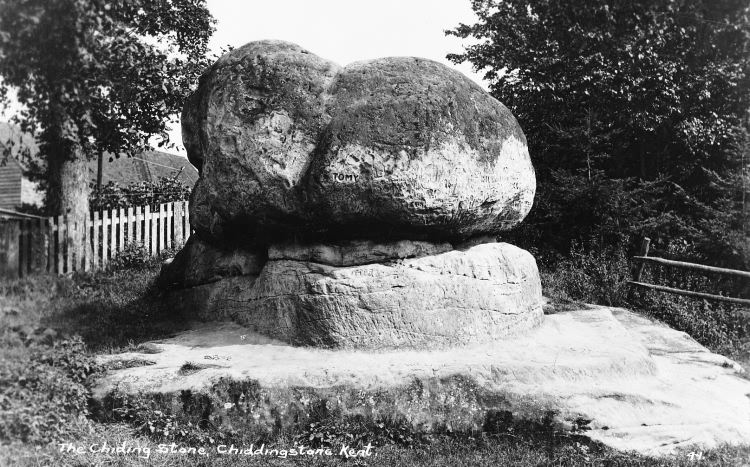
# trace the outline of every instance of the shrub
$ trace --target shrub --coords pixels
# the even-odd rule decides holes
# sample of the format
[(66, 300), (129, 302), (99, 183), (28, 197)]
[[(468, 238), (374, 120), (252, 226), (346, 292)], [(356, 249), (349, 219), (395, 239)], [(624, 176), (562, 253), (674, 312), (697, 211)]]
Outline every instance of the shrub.
[[(608, 306), (626, 307), (661, 321), (678, 330), (685, 332), (712, 351), (733, 356), (747, 348), (750, 337), (750, 322), (747, 311), (740, 306), (650, 291), (634, 290), (627, 284), (633, 269), (623, 249), (611, 248), (585, 250), (575, 243), (569, 257), (555, 261), (551, 265), (542, 263), (540, 272), (545, 295), (556, 300), (571, 300)], [(720, 276), (712, 277), (680, 269), (665, 270), (649, 266), (644, 273), (642, 281), (684, 289), (706, 292), (715, 294), (720, 292), (734, 296), (746, 294), (748, 287)]]
[(621, 248), (606, 248), (602, 250), (589, 249), (585, 251), (579, 244), (574, 243), (570, 257), (560, 260), (549, 266), (543, 266), (541, 273), (543, 289), (548, 296), (556, 299), (573, 300), (610, 306), (622, 306), (626, 303), (630, 270), (625, 251)]
[(125, 245), (122, 251), (118, 252), (114, 259), (110, 262), (110, 267), (118, 269), (137, 268), (144, 267), (150, 259), (150, 254), (144, 243), (130, 242)]
[(189, 391), (183, 391), (181, 398), (183, 402), (182, 410), (173, 412), (168, 395), (134, 395), (124, 394), (114, 391), (106, 396), (105, 399), (94, 414), (94, 419), (101, 423), (124, 422), (134, 427), (136, 434), (146, 436), (156, 442), (172, 441), (195, 446), (225, 444), (231, 442), (239, 444), (241, 440), (230, 430), (226, 432), (219, 429), (210, 421), (213, 404), (208, 396), (203, 394), (193, 396)]
[(750, 322), (747, 311), (738, 306), (726, 303), (712, 302), (674, 295), (660, 293), (637, 291), (631, 301), (634, 309), (648, 316), (659, 320), (673, 328), (685, 332), (702, 344), (717, 353), (733, 356), (741, 352), (746, 345), (750, 335)]
[(79, 336), (66, 340), (56, 341), (50, 345), (30, 344), (29, 359), (0, 359), (0, 439), (11, 441), (16, 440), (37, 444), (42, 444), (70, 437), (79, 418), (88, 415), (90, 392), (87, 382), (97, 369), (94, 359), (86, 353), (85, 346)]
[(432, 438), (431, 434), (417, 429), (402, 415), (376, 418), (359, 415), (341, 417), (336, 414), (328, 414), (321, 417), (314, 417), (314, 421), (303, 427), (295, 438), (298, 443), (307, 445), (312, 448), (329, 447), (340, 445), (347, 445), (358, 450), (369, 443), (375, 446), (382, 446), (392, 444), (408, 447), (428, 443)]
[(125, 187), (121, 187), (115, 182), (111, 182), (101, 187), (101, 198), (97, 193), (95, 187), (92, 187), (90, 198), (90, 208), (96, 210), (121, 208), (131, 206), (157, 205), (163, 203), (188, 200), (191, 188), (172, 178), (162, 178), (155, 182), (146, 182), (134, 183)]

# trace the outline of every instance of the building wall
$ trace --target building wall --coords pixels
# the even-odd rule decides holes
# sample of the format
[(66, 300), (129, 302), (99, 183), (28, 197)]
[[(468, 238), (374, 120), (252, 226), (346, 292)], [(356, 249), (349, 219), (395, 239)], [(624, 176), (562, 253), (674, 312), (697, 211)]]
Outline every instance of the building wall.
[(4, 165), (0, 165), (0, 208), (7, 209), (14, 209), (21, 204), (22, 178), (22, 170), (17, 161), (13, 158), (8, 158)]

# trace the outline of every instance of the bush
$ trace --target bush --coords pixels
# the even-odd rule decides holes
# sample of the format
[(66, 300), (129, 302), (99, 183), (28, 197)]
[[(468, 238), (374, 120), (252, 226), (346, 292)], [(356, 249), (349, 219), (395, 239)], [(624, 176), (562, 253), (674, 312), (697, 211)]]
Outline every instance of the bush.
[(89, 203), (92, 210), (114, 209), (132, 206), (156, 205), (176, 201), (183, 201), (189, 198), (191, 188), (172, 178), (162, 178), (155, 182), (146, 182), (134, 183), (125, 187), (121, 187), (115, 182), (110, 182), (101, 187), (101, 195), (97, 194), (95, 186), (91, 188)]
[(128, 242), (122, 250), (118, 252), (114, 259), (110, 263), (110, 268), (121, 269), (125, 269), (140, 268), (146, 266), (150, 258), (150, 254), (144, 243)]
[(231, 443), (241, 444), (240, 438), (231, 430), (222, 431), (209, 419), (215, 405), (206, 394), (193, 395), (189, 390), (182, 392), (181, 397), (183, 404), (182, 410), (173, 411), (168, 395), (139, 395), (122, 394), (116, 391), (107, 395), (94, 414), (94, 419), (101, 423), (127, 423), (134, 428), (136, 434), (145, 436), (156, 442), (171, 441), (196, 446), (213, 445)]
[(11, 441), (18, 440), (29, 443), (43, 444), (72, 437), (78, 419), (89, 414), (88, 406), (91, 393), (86, 381), (98, 370), (94, 359), (86, 353), (86, 348), (79, 336), (66, 340), (56, 341), (49, 346), (31, 342), (28, 360), (22, 359), (0, 359), (0, 439)]
[[(540, 271), (544, 294), (554, 300), (567, 301), (571, 300), (608, 306), (625, 307), (659, 320), (673, 328), (685, 332), (712, 351), (734, 356), (747, 347), (750, 340), (750, 321), (747, 310), (737, 305), (696, 299), (687, 297), (631, 288), (627, 283), (630, 279), (633, 265), (629, 263), (626, 253), (622, 248), (611, 248), (599, 249), (590, 246), (588, 250), (575, 243), (569, 257), (546, 264), (542, 261)], [(721, 276), (711, 277), (699, 272), (695, 273), (682, 269), (666, 269), (648, 266), (641, 281), (683, 289), (735, 296), (747, 294), (747, 286)], [(678, 247), (671, 246), (670, 251)]]
[(570, 257), (557, 261), (553, 265), (542, 268), (541, 275), (543, 289), (550, 298), (566, 300), (572, 300), (611, 306), (625, 306), (627, 297), (630, 269), (625, 251), (621, 248), (608, 248), (598, 251), (590, 249), (586, 251), (579, 244), (574, 243)]
[(742, 214), (719, 195), (730, 190), (729, 184), (715, 195), (719, 199), (713, 203), (702, 203), (680, 186), (666, 179), (640, 183), (634, 179), (610, 179), (600, 172), (593, 173), (590, 179), (583, 175), (560, 169), (540, 179), (533, 209), (524, 221), (504, 235), (505, 239), (535, 253), (536, 257), (569, 258), (576, 245), (586, 245), (587, 250), (601, 251), (601, 245), (623, 250), (629, 255), (638, 254), (641, 238), (650, 237), (652, 255), (672, 259), (728, 268), (741, 269), (750, 267), (750, 253), (742, 223)]
[(659, 320), (673, 328), (687, 333), (700, 343), (713, 351), (724, 355), (735, 356), (742, 352), (750, 337), (750, 321), (747, 311), (736, 305), (726, 303), (712, 302), (674, 295), (660, 293), (639, 291), (634, 294), (631, 306), (636, 310), (648, 316)]

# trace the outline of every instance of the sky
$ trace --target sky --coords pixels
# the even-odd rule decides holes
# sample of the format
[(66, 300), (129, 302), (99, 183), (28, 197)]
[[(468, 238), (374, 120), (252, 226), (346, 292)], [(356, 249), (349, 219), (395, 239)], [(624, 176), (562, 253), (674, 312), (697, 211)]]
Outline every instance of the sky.
[[(455, 28), (459, 23), (474, 24), (476, 19), (469, 0), (208, 0), (208, 9), (218, 22), (210, 44), (212, 52), (219, 53), (222, 47), (229, 45), (238, 47), (255, 40), (278, 39), (295, 43), (315, 54), (343, 65), (356, 61), (394, 56), (417, 56), (437, 61), (460, 71), (487, 89), (479, 74), (473, 72), (470, 64), (454, 65), (444, 57), (449, 53), (461, 53), (464, 45), (474, 43), (469, 40), (445, 36), (444, 30)], [(178, 142), (178, 148), (169, 151), (184, 155), (178, 124), (170, 132), (171, 141)]]
[[(487, 90), (487, 85), (467, 62), (456, 66), (445, 58), (448, 53), (460, 53), (475, 41), (445, 35), (444, 30), (455, 29), (460, 23), (475, 24), (476, 18), (469, 0), (207, 0), (208, 9), (217, 21), (216, 30), (209, 44), (212, 53), (218, 54), (227, 46), (239, 47), (251, 41), (266, 39), (277, 39), (296, 43), (313, 53), (343, 66), (352, 62), (394, 56), (413, 56), (427, 58), (444, 64), (461, 72)], [(178, 121), (169, 131), (170, 139), (177, 146), (167, 150), (186, 157)], [(12, 105), (0, 118), (5, 119), (19, 110), (17, 105)], [(151, 142), (155, 148), (160, 139), (154, 137)]]

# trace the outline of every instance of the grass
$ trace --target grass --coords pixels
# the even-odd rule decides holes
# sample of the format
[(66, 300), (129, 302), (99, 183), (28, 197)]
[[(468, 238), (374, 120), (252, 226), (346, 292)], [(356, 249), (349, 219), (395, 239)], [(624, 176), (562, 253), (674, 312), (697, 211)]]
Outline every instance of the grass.
[[(59, 446), (37, 450), (16, 444), (5, 448), (0, 455), (0, 460), (11, 460), (20, 467), (45, 465), (54, 466), (207, 466), (296, 466), (301, 465), (320, 466), (358, 466), (389, 467), (393, 466), (432, 467), (464, 465), (477, 466), (605, 466), (614, 467), (647, 466), (744, 466), (750, 459), (750, 450), (726, 447), (703, 452), (699, 463), (685, 453), (673, 459), (656, 460), (636, 455), (594, 448), (574, 441), (565, 444), (549, 445), (494, 435), (475, 437), (441, 437), (428, 444), (407, 448), (394, 444), (372, 447), (370, 457), (347, 457), (340, 453), (344, 445), (332, 446), (329, 456), (325, 451), (317, 451), (314, 455), (288, 456), (289, 451), (297, 446), (292, 440), (282, 439), (264, 448), (280, 450), (279, 454), (273, 453), (252, 456), (240, 454), (218, 454), (216, 448), (205, 448), (205, 454), (160, 452), (158, 444), (163, 444), (168, 452), (171, 448), (170, 443), (155, 443), (144, 437), (134, 437), (124, 425), (95, 430), (72, 442), (73, 448), (84, 447), (83, 453), (61, 452)], [(96, 444), (100, 446), (106, 439), (108, 446), (119, 446), (149, 448), (148, 455), (144, 450), (121, 454), (87, 452), (89, 446)], [(237, 449), (249, 449), (249, 445), (237, 446)], [(282, 450), (287, 450), (287, 457), (283, 458)]]
[[(684, 452), (672, 459), (655, 459), (636, 454), (618, 452), (573, 433), (559, 432), (543, 419), (512, 420), (502, 416), (489, 419), (481, 431), (456, 433), (446, 429), (433, 433), (416, 432), (401, 419), (333, 418), (323, 413), (299, 426), (262, 433), (235, 433), (215, 428), (202, 416), (199, 398), (190, 418), (180, 419), (154, 398), (117, 406), (118, 416), (103, 416), (88, 401), (92, 380), (103, 370), (92, 362), (95, 354), (135, 351), (146, 354), (160, 351), (147, 341), (171, 336), (187, 326), (170, 318), (169, 307), (150, 286), (159, 271), (157, 262), (135, 268), (66, 277), (39, 276), (0, 284), (0, 444), (0, 465), (100, 466), (184, 466), (325, 465), (412, 466), (489, 465), (530, 466), (542, 465), (671, 466), (699, 465)], [(705, 344), (744, 364), (743, 351), (750, 349), (746, 324), (741, 310), (720, 309), (671, 298), (631, 297), (619, 282), (628, 264), (614, 261), (604, 268), (596, 264), (599, 260), (585, 258), (552, 271), (541, 271), (546, 294), (553, 299), (548, 314), (579, 307), (585, 301), (614, 305), (640, 304), (640, 311), (685, 329)], [(246, 449), (251, 444), (288, 451), (301, 443), (313, 447), (330, 446), (332, 453), (302, 457), (218, 455), (216, 446), (233, 443)], [(704, 452), (699, 466), (750, 465), (750, 447), (724, 447)], [(88, 447), (106, 441), (108, 445), (149, 447), (148, 459), (144, 453), (88, 453)], [(158, 452), (158, 445), (174, 443), (183, 447), (204, 447), (207, 455)], [(339, 454), (343, 445), (361, 449), (372, 442), (374, 456), (350, 458)], [(186, 362), (181, 371), (188, 374), (201, 370), (206, 365)], [(149, 364), (146, 359), (114, 361), (122, 367)], [(61, 452), (58, 442), (70, 443), (84, 452)], [(24, 433), (8, 428), (24, 425)]]
[[(750, 370), (750, 309), (729, 303), (711, 302), (675, 295), (632, 289), (627, 283), (631, 276), (631, 266), (623, 252), (610, 250), (597, 253), (573, 250), (571, 257), (550, 266), (540, 268), (543, 289), (552, 302), (547, 308), (547, 313), (561, 311), (587, 303), (627, 308), (663, 322), (674, 328), (685, 332), (712, 351), (728, 357), (743, 365), (746, 370)], [(746, 294), (750, 292), (740, 284), (727, 282), (724, 278), (710, 277), (684, 270), (665, 271), (646, 268), (642, 281), (713, 293), (718, 286), (732, 291), (726, 295)]]
[(149, 287), (159, 268), (154, 266), (142, 269), (129, 269), (97, 274), (84, 274), (73, 277), (35, 276), (11, 282), (0, 283), (0, 311), (0, 326), (4, 329), (16, 329), (28, 335), (38, 335), (48, 330), (62, 336), (80, 335), (93, 352), (116, 353), (136, 350), (138, 346), (152, 340), (170, 336), (186, 328), (186, 323), (176, 322), (169, 315), (169, 310), (160, 304), (157, 294)]

